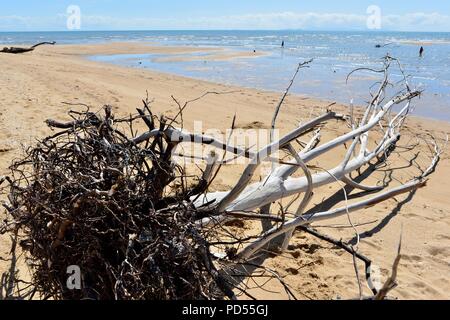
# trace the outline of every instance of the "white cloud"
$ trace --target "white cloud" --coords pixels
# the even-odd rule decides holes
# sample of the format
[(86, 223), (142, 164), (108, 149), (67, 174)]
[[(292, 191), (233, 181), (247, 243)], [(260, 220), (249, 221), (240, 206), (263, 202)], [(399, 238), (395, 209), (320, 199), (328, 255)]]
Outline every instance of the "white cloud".
[(253, 14), (218, 17), (202, 18), (201, 20), (191, 19), (184, 23), (200, 26), (205, 25), (218, 28), (271, 29), (284, 29), (288, 28), (301, 29), (313, 29), (330, 27), (330, 26), (342, 28), (351, 27), (358, 25), (363, 26), (366, 20), (366, 16), (350, 14), (328, 13), (306, 13), (282, 12), (281, 13), (261, 14)]
[[(366, 22), (369, 15), (359, 14), (331, 13), (314, 13), (279, 12), (277, 13), (252, 14), (210, 17), (174, 18), (119, 18), (97, 15), (82, 15), (82, 29), (89, 29), (199, 29), (310, 29), (343, 30), (347, 29), (354, 30), (366, 30)], [(411, 31), (450, 31), (450, 16), (437, 13), (410, 13), (402, 15), (382, 15), (382, 29), (388, 30)], [(20, 30), (65, 29), (66, 19), (65, 13), (51, 18), (40, 17), (0, 16), (0, 30)]]
[(408, 31), (408, 30), (425, 31), (450, 31), (450, 16), (437, 13), (410, 13), (403, 15), (390, 15), (382, 16), (382, 23), (385, 28)]
[(45, 17), (28, 17), (16, 15), (11, 15), (9, 16), (0, 16), (0, 31), (23, 31), (21, 30), (31, 31), (35, 30), (37, 31), (47, 29), (59, 29), (65, 25), (66, 17), (59, 15), (51, 18)]
[[(312, 12), (308, 13), (282, 12), (278, 13), (234, 15), (227, 16), (174, 19), (158, 19), (146, 18), (124, 19), (100, 16), (84, 16), (83, 21), (85, 26), (99, 27), (126, 28), (134, 28), (185, 29), (194, 28), (199, 29), (203, 28), (216, 29), (323, 29), (331, 30), (336, 29), (365, 29), (368, 16), (364, 15), (336, 13), (316, 13)], [(393, 30), (416, 31), (430, 31), (437, 30), (441, 31), (450, 30), (450, 16), (437, 13), (412, 13), (403, 15), (390, 15), (382, 16), (382, 29)]]

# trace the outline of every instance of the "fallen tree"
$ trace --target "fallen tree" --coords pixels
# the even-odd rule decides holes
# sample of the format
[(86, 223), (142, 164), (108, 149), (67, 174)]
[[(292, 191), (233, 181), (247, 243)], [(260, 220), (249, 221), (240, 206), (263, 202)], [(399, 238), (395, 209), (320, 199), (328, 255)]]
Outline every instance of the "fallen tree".
[[(372, 162), (385, 163), (397, 146), (403, 125), (412, 107), (413, 100), (421, 93), (412, 89), (405, 77), (402, 88), (392, 97), (386, 97), (390, 68), (398, 61), (386, 56), (382, 69), (377, 71), (383, 78), (360, 118), (355, 118), (353, 110), (347, 116), (330, 111), (304, 123), (277, 140), (255, 152), (200, 134), (194, 134), (175, 127), (189, 103), (179, 104), (180, 112), (172, 119), (153, 116), (148, 98), (137, 115), (117, 120), (107, 106), (102, 113), (70, 111), (73, 121), (65, 122), (48, 120), (47, 125), (58, 131), (26, 151), (25, 157), (11, 165), (11, 175), (1, 180), (7, 187), (8, 202), (3, 203), (9, 216), (1, 231), (16, 235), (30, 265), (33, 277), (26, 295), (30, 298), (36, 291), (43, 298), (70, 299), (234, 299), (242, 293), (251, 297), (243, 280), (253, 276), (256, 269), (266, 276), (279, 280), (290, 297), (296, 297), (277, 273), (262, 266), (258, 259), (268, 250), (279, 252), (287, 247), (295, 230), (303, 231), (335, 244), (362, 261), (370, 269), (371, 261), (350, 245), (318, 233), (313, 229), (314, 223), (357, 212), (381, 202), (425, 186), (427, 178), (434, 170), (439, 161), (441, 150), (431, 135), (430, 140), (434, 147), (429, 167), (421, 169), (421, 174), (395, 188), (381, 181), (375, 185), (365, 185), (354, 178), (355, 174)], [(193, 185), (185, 168), (174, 161), (178, 145), (197, 142), (224, 151), (223, 158), (212, 152), (205, 160), (205, 169)], [(339, 206), (340, 200), (334, 200), (332, 208), (325, 211), (306, 211), (314, 191), (323, 186), (337, 183), (365, 192), (366, 198), (352, 203), (343, 188), (345, 205)], [(236, 185), (227, 192), (207, 192), (223, 165), (227, 163), (226, 154), (248, 158), (249, 162)], [(310, 165), (311, 161), (348, 143), (346, 154), (334, 168), (323, 168)], [(252, 220), (261, 221), (262, 230), (258, 235), (238, 236), (230, 230), (229, 221)], [(66, 289), (66, 268), (77, 264), (83, 272), (83, 290), (75, 291)], [(321, 131), (332, 119), (348, 127), (347, 132), (321, 144)], [(257, 169), (265, 161), (280, 161), (261, 182), (251, 183)], [(370, 270), (365, 274), (375, 298), (386, 297), (396, 277), (397, 260), (394, 273), (381, 294), (372, 284)], [(292, 211), (294, 201), (276, 212), (271, 205), (286, 198), (304, 196)], [(296, 75), (308, 62), (300, 65), (276, 109), (272, 124), (274, 131), (277, 117)], [(299, 150), (294, 145), (299, 138), (312, 131), (312, 138)], [(139, 135), (133, 129), (136, 121), (143, 121), (149, 130)], [(289, 161), (282, 161), (272, 155), (281, 150), (291, 156)], [(292, 177), (300, 169), (303, 175)], [(399, 111), (394, 114), (393, 109), (399, 106)]]
[(53, 41), (54, 42), (43, 42), (39, 43), (27, 48), (17, 47), (4, 47), (1, 51), (0, 49), (0, 53), (20, 54), (23, 53), (34, 51), (35, 48), (42, 45), (54, 45), (57, 43)]

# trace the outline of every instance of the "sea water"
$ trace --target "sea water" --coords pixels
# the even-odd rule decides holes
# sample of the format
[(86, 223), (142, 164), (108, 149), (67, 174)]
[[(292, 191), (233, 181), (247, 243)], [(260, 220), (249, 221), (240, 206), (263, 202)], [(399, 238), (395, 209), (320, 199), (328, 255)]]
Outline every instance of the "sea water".
[[(285, 31), (112, 31), (0, 33), (0, 46), (19, 43), (29, 44), (44, 41), (55, 41), (60, 44), (95, 43), (113, 41), (136, 41), (164, 46), (186, 46), (224, 48), (235, 51), (266, 53), (260, 56), (217, 61), (202, 58), (205, 53), (190, 53), (183, 56), (196, 55), (196, 59), (185, 61), (174, 59), (164, 61), (160, 59), (168, 56), (159, 54), (133, 55), (128, 54), (89, 57), (90, 59), (132, 67), (143, 68), (211, 81), (228, 84), (281, 92), (286, 88), (298, 63), (310, 59), (315, 59), (308, 69), (302, 69), (291, 92), (347, 104), (352, 101), (357, 105), (364, 105), (370, 98), (370, 93), (382, 75), (366, 70), (362, 70), (356, 73), (346, 82), (347, 76), (353, 69), (365, 68), (382, 69), (382, 58), (388, 54), (400, 60), (404, 74), (396, 66), (391, 73), (391, 82), (396, 85), (406, 75), (411, 88), (423, 90), (423, 96), (415, 102), (414, 115), (450, 121), (450, 33), (363, 32)], [(426, 44), (423, 58), (419, 57), (419, 50), (422, 43)], [(284, 40), (284, 49), (280, 46)]]

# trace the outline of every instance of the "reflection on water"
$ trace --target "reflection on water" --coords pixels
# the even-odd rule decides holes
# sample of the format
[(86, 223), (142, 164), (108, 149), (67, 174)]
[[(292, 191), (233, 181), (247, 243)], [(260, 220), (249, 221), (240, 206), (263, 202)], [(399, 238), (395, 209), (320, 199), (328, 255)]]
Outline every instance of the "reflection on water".
[[(72, 32), (0, 33), (0, 44), (19, 43), (34, 43), (38, 37), (41, 41), (54, 40), (60, 43), (90, 43), (110, 41), (137, 41), (162, 45), (218, 47), (247, 52), (268, 52), (269, 55), (251, 58), (216, 61), (207, 59), (208, 53), (200, 52), (192, 53), (195, 58), (188, 61), (179, 61), (180, 59), (167, 59), (167, 55), (124, 55), (91, 57), (95, 60), (142, 68), (147, 68), (207, 80), (269, 90), (281, 91), (285, 89), (298, 62), (315, 58), (311, 68), (302, 71), (294, 88), (294, 92), (330, 100), (347, 103), (352, 99), (358, 104), (364, 104), (369, 98), (368, 89), (376, 80), (376, 75), (365, 71), (355, 74), (347, 85), (345, 81), (347, 74), (354, 69), (360, 67), (379, 68), (382, 57), (388, 53), (400, 60), (412, 86), (425, 90), (423, 96), (416, 103), (415, 114), (450, 121), (450, 33), (357, 32), (259, 31), (119, 31), (101, 32)], [(400, 81), (402, 77), (400, 70), (393, 70), (392, 81)], [(423, 59), (419, 59), (419, 47), (424, 44), (425, 54)], [(285, 49), (280, 48), (282, 40), (285, 44)], [(375, 46), (386, 44), (380, 48)], [(179, 54), (171, 57), (179, 58)]]
[[(272, 48), (269, 55), (247, 58), (240, 58), (221, 61), (208, 60), (208, 55), (213, 53), (195, 53), (182, 55), (188, 58), (195, 55), (195, 59), (178, 60), (169, 58), (173, 55), (150, 54), (95, 56), (93, 60), (112, 63), (132, 67), (144, 68), (222, 83), (275, 91), (283, 91), (287, 85), (295, 69), (298, 62), (309, 59), (309, 55), (296, 50)], [(341, 54), (334, 57), (317, 57), (308, 69), (304, 69), (299, 76), (291, 92), (343, 103), (348, 103), (353, 99), (355, 104), (362, 105), (370, 99), (369, 90), (380, 79), (381, 75), (373, 72), (363, 70), (353, 74), (347, 83), (346, 79), (348, 74), (356, 68), (365, 67), (378, 69), (382, 67), (382, 54), (375, 58), (354, 54)], [(427, 117), (450, 121), (450, 97), (448, 88), (449, 80), (443, 79), (447, 74), (441, 70), (431, 71), (433, 67), (427, 64), (426, 60), (421, 60), (417, 58), (411, 60), (409, 64), (402, 61), (405, 74), (410, 75), (409, 80), (412, 86), (425, 91), (421, 99), (416, 101), (416, 108), (414, 114)], [(399, 68), (393, 68), (391, 75), (391, 81), (398, 82), (404, 79)], [(396, 94), (392, 90), (388, 94)], [(394, 49), (390, 54), (395, 55)], [(247, 50), (242, 48), (233, 50)]]

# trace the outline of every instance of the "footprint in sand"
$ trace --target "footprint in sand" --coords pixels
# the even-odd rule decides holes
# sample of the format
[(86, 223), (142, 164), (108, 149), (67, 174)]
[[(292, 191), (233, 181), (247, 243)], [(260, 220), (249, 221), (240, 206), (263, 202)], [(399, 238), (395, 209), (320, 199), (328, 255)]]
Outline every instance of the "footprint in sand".
[(306, 244), (289, 245), (288, 248), (288, 250), (294, 250), (299, 249), (303, 252), (305, 252), (311, 254), (315, 253), (317, 250), (321, 248), (321, 246), (316, 244), (310, 244), (304, 243)]
[(8, 148), (0, 147), (0, 155), (4, 154), (5, 153), (9, 152), (14, 149), (10, 148)]
[(243, 129), (260, 129), (267, 128), (269, 127), (265, 124), (259, 121), (255, 121), (248, 123), (241, 126), (240, 128)]
[(426, 294), (427, 295), (441, 296), (442, 294), (442, 293), (431, 285), (423, 281), (422, 281), (418, 280), (420, 281), (415, 281), (412, 286), (420, 290), (421, 292)]
[(401, 256), (403, 260), (410, 262), (422, 262), (423, 260), (423, 258), (417, 255), (412, 255), (402, 254), (402, 256)]
[(290, 274), (294, 275), (298, 275), (299, 274), (299, 270), (295, 268), (290, 268), (292, 267), (288, 268), (285, 270), (285, 271)]
[(449, 253), (450, 250), (447, 248), (433, 246), (429, 248), (428, 247), (427, 251), (430, 255), (434, 257), (439, 256), (443, 256), (447, 257)]
[(448, 235), (441, 235), (443, 234), (435, 236), (438, 238), (436, 239), (443, 240), (450, 240), (450, 236)]
[(430, 222), (435, 222), (436, 220), (436, 219), (429, 217), (413, 213), (407, 213), (403, 215), (406, 217), (411, 218), (415, 218), (423, 220), (432, 221)]

